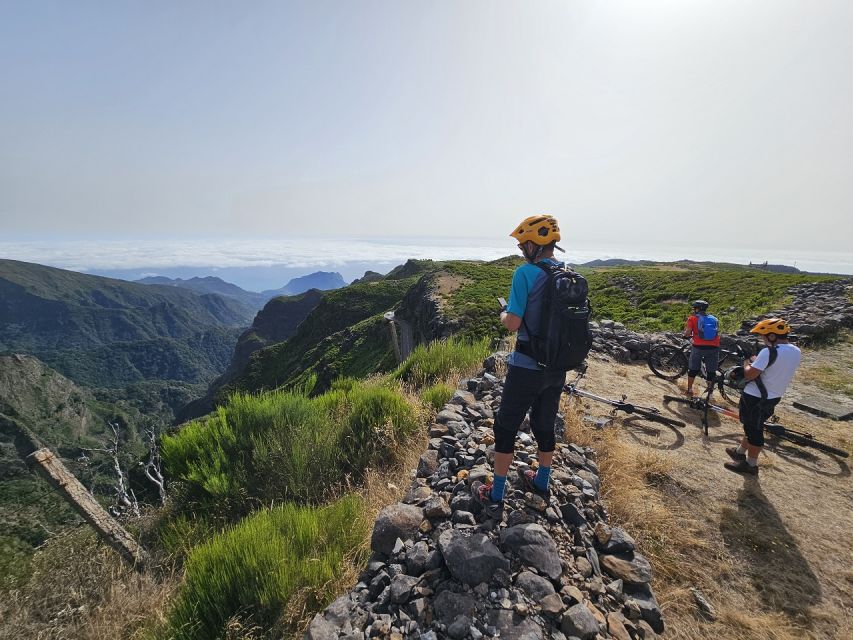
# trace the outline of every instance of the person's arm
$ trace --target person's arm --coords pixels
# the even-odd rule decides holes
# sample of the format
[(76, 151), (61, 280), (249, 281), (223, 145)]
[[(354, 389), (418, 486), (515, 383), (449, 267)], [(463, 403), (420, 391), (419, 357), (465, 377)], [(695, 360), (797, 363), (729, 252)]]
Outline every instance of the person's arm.
[(683, 332), (683, 337), (692, 338), (694, 333), (691, 324), (691, 318), (694, 317), (689, 315), (685, 323), (685, 328)]
[(759, 353), (757, 357), (744, 360), (744, 376), (745, 380), (750, 381), (754, 380), (760, 376), (769, 363), (769, 350), (765, 348)]
[(512, 313), (503, 310), (500, 315), (500, 321), (505, 328), (512, 332), (516, 332), (521, 326), (522, 322), (522, 318)]
[(524, 314), (526, 309), (529, 290), (528, 283), (522, 271), (522, 266), (516, 269), (513, 275), (509, 299), (507, 307), (500, 315), (500, 320), (503, 326), (508, 330), (515, 333), (521, 327)]

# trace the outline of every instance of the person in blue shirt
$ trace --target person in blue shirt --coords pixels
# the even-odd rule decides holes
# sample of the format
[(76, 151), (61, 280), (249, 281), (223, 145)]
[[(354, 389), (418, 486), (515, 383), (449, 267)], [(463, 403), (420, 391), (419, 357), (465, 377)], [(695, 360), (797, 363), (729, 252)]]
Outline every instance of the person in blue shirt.
[(508, 369), (499, 410), (494, 424), (495, 446), (494, 479), (492, 483), (480, 484), (472, 489), (490, 514), (494, 514), (502, 505), (506, 489), (506, 478), (513, 459), (515, 438), (525, 416), (530, 410), (530, 426), (537, 443), (539, 467), (537, 471), (528, 470), (520, 477), (524, 488), (542, 495), (547, 493), (555, 443), (555, 421), (566, 373), (557, 371), (545, 371), (530, 354), (530, 327), (539, 328), (543, 293), (549, 276), (535, 264), (545, 261), (558, 264), (553, 257), (554, 250), (564, 251), (556, 244), (561, 238), (557, 220), (549, 214), (527, 217), (510, 235), (517, 240), (526, 262), (514, 271), (509, 299), (500, 316), (501, 322), (509, 331), (518, 333), (515, 349), (508, 358)]

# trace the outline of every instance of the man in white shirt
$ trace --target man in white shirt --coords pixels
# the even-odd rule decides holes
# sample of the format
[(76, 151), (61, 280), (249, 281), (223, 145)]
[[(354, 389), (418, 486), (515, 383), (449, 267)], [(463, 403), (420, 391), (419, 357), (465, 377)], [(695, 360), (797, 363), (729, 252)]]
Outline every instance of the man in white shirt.
[(760, 321), (749, 333), (761, 335), (766, 346), (758, 355), (744, 362), (744, 379), (749, 381), (742, 394), (739, 406), (739, 415), (745, 435), (738, 447), (728, 447), (725, 452), (734, 460), (724, 464), (725, 468), (738, 473), (753, 475), (758, 473), (757, 461), (764, 443), (764, 422), (772, 415), (776, 406), (785, 392), (801, 361), (801, 352), (797, 347), (789, 343), (787, 337), (791, 329), (784, 319), (773, 318)]

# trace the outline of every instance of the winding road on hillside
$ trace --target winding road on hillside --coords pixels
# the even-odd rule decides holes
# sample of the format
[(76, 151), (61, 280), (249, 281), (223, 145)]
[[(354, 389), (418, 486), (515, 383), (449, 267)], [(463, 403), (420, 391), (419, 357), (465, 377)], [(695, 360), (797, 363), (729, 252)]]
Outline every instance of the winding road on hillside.
[(399, 341), (394, 346), (400, 362), (404, 361), (411, 353), (414, 347), (413, 340), (413, 333), (411, 325), (407, 321), (397, 318), (392, 310), (382, 315), (389, 323), (391, 327), (391, 337), (392, 341)]

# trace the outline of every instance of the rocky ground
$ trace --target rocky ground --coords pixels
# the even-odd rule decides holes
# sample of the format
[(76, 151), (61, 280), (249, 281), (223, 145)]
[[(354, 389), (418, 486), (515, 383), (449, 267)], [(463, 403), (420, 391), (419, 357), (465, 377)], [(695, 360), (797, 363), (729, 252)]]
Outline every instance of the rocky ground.
[(521, 433), (503, 512), (489, 514), (472, 495), (472, 488), (489, 476), (493, 453), (492, 419), (501, 397), (501, 380), (487, 372), (468, 381), (438, 416), (430, 431), (429, 450), (422, 456), (411, 489), (403, 502), (386, 507), (378, 516), (371, 541), (373, 555), (358, 584), (314, 619), (305, 637), (313, 639), (414, 638), (425, 640), (495, 637), (524, 639), (565, 638), (652, 638), (665, 629), (660, 610), (650, 586), (652, 568), (625, 530), (607, 525), (607, 513), (599, 498), (600, 481), (593, 450), (561, 442), (555, 455), (550, 495), (543, 497), (520, 489), (519, 474), (535, 464), (535, 442), (527, 430)]

